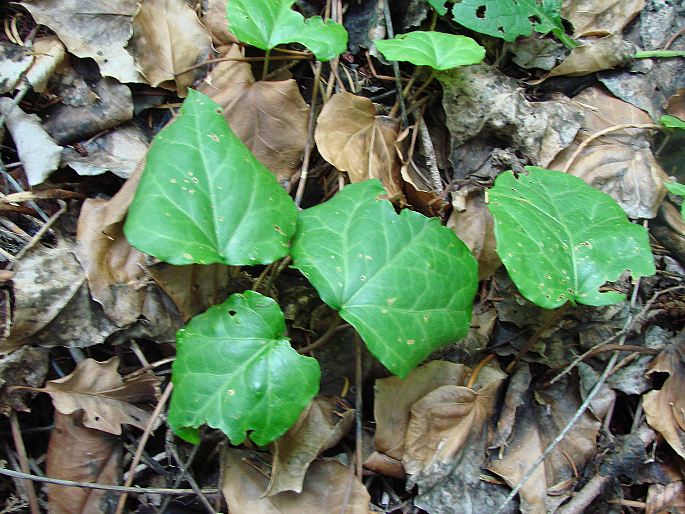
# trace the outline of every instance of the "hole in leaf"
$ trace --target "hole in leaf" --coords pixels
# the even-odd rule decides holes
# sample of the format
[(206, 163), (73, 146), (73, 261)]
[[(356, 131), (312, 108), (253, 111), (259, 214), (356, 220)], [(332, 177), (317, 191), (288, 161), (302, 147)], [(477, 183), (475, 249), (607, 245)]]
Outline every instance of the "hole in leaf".
[(484, 5), (480, 6), (479, 6), (476, 11), (476, 16), (481, 19), (483, 19), (485, 18), (486, 10), (486, 6)]
[(237, 314), (236, 311), (231, 309), (231, 310), (228, 311), (229, 316), (235, 316)]

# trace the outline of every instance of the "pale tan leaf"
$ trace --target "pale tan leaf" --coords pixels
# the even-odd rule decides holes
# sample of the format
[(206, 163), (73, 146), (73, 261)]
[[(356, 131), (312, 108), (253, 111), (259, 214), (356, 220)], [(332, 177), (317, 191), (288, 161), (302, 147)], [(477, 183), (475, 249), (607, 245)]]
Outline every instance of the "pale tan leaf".
[[(231, 128), (261, 162), (282, 182), (287, 182), (299, 166), (307, 135), (308, 108), (301, 95), (295, 80), (287, 80), (271, 82), (263, 81), (255, 82), (250, 66), (247, 62), (227, 61), (218, 64), (209, 74), (200, 90), (209, 96), (223, 107), (225, 116)], [(229, 57), (242, 57), (238, 45), (221, 48), (221, 55)]]
[(34, 58), (29, 49), (7, 41), (2, 41), (0, 44), (0, 94), (12, 92), (19, 83), (23, 73), (29, 68), (34, 60)]
[(318, 118), (315, 133), (315, 139), (320, 155), (339, 170), (348, 172), (351, 182), (359, 182), (372, 178), (379, 178), (391, 197), (401, 195), (400, 160), (394, 147), (399, 133), (399, 125), (397, 121), (387, 116), (377, 116), (376, 110), (372, 102), (367, 98), (345, 92), (334, 95), (324, 106)]
[(572, 36), (577, 37), (595, 35), (605, 35), (617, 33), (622, 33), (624, 29), (644, 7), (644, 0), (571, 0), (564, 3), (562, 10), (563, 17), (572, 23), (574, 31)]
[(666, 108), (668, 114), (675, 116), (681, 119), (685, 119), (685, 88), (680, 88), (668, 101)]
[[(84, 409), (83, 424), (87, 427), (117, 435), (121, 433), (121, 424), (129, 424), (144, 429), (148, 423), (155, 400), (159, 395), (159, 379), (151, 374), (140, 375), (125, 383), (117, 371), (119, 363), (118, 357), (113, 357), (103, 363), (90, 359), (86, 359), (78, 364), (77, 368), (69, 375), (56, 380), (48, 381), (42, 391), (51, 395), (55, 408), (64, 414), (70, 414)], [(149, 410), (138, 407), (136, 403), (145, 405)]]
[(552, 69), (546, 78), (558, 76), (583, 76), (600, 71), (614, 68), (630, 62), (635, 51), (634, 47), (631, 43), (624, 41), (620, 33), (618, 33), (596, 39), (586, 40), (581, 46), (574, 48), (562, 63)]
[(35, 56), (33, 63), (25, 75), (26, 80), (30, 83), (34, 91), (41, 93), (45, 92), (47, 87), (48, 82), (54, 72), (63, 62), (66, 56), (66, 50), (64, 44), (55, 36), (47, 36), (34, 40), (33, 49)]
[[(119, 438), (105, 432), (84, 427), (80, 421), (81, 415), (77, 413), (69, 415), (55, 411), (55, 427), (51, 433), (46, 460), (47, 475), (54, 478), (83, 482), (89, 482), (112, 485), (117, 485), (121, 471), (123, 446)], [(112, 502), (116, 502), (118, 494), (103, 490), (74, 488), (49, 484), (47, 488), (50, 514), (105, 514), (109, 512)]]
[(681, 457), (685, 459), (685, 396), (683, 392), (685, 388), (685, 334), (681, 334), (656, 357), (650, 367), (649, 374), (660, 373), (665, 373), (669, 375), (659, 390), (653, 390), (643, 395), (642, 403), (649, 425), (661, 434), (669, 444)]
[[(592, 186), (612, 196), (631, 218), (654, 218), (665, 194), (664, 182), (667, 177), (651, 152), (649, 134), (639, 129), (625, 129), (611, 132), (590, 142), (574, 160), (568, 172), (579, 177)], [(584, 120), (573, 144), (560, 153), (548, 167), (552, 169), (563, 170), (580, 143), (595, 133), (613, 126), (628, 124), (648, 124), (652, 122), (647, 113), (606, 93), (599, 88), (593, 87), (584, 90), (573, 98), (584, 111)]]
[(183, 0), (145, 0), (132, 21), (134, 33), (132, 40), (132, 51), (143, 74), (152, 86), (158, 86), (177, 91), (178, 96), (185, 97), (187, 88), (205, 71), (201, 68), (178, 75), (176, 74), (192, 66), (208, 59), (212, 51), (210, 35), (204, 26), (200, 23), (194, 10)]
[(5, 122), (11, 134), (24, 169), (28, 182), (32, 186), (42, 183), (50, 174), (58, 168), (63, 148), (55, 143), (42, 126), (40, 118), (35, 114), (26, 114), (11, 98), (0, 98), (0, 114), (6, 117)]
[(336, 399), (319, 396), (313, 400), (301, 415), (295, 425), (288, 430), (285, 434), (274, 442), (274, 453), (271, 479), (266, 493), (270, 496), (286, 491), (302, 492), (303, 484), (307, 470), (316, 457), (323, 451), (336, 445), (352, 426), (354, 419), (354, 409), (343, 409)]
[(221, 489), (231, 514), (320, 514), (324, 513), (357, 514), (368, 514), (370, 497), (365, 487), (350, 469), (333, 460), (321, 460), (313, 462), (308, 471), (300, 494), (290, 491), (263, 498), (263, 493), (267, 486), (268, 478), (257, 470), (260, 460), (252, 459), (250, 452), (228, 449), (223, 465), (223, 480)]
[(21, 3), (31, 14), (37, 23), (45, 25), (55, 32), (71, 53), (82, 58), (91, 58), (96, 61), (103, 76), (115, 78), (121, 82), (144, 82), (144, 77), (137, 71), (132, 55), (125, 49), (132, 34), (131, 20), (138, 10), (140, 2), (136, 0), (62, 0), (58, 2), (51, 0), (33, 0)]

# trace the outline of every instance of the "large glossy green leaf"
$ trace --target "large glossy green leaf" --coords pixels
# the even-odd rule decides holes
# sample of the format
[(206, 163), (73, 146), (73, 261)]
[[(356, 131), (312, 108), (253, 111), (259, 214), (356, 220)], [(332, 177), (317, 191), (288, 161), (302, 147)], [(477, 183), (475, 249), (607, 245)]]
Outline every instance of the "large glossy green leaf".
[(426, 65), (438, 70), (444, 70), (460, 66), (480, 63), (485, 56), (485, 49), (469, 37), (442, 33), (433, 31), (416, 31), (397, 36), (391, 40), (375, 40), (376, 46), (386, 59), (397, 61), (407, 61), (417, 65)]
[(241, 444), (249, 431), (249, 438), (259, 445), (265, 445), (282, 435), (297, 419), (301, 412), (318, 391), (320, 376), (319, 364), (315, 359), (298, 354), (289, 344), (283, 314), (274, 300), (253, 291), (247, 291), (243, 294), (234, 294), (223, 303), (212, 307), (202, 314), (195, 316), (177, 335), (177, 355), (173, 367), (174, 390), (169, 411), (169, 423), (180, 436), (192, 442), (198, 442), (192, 431), (204, 424), (220, 429), (227, 434), (233, 444)]
[(455, 3), (452, 10), (453, 19), (460, 24), (472, 30), (513, 42), (518, 36), (529, 36), (533, 29), (537, 32), (544, 34), (551, 32), (570, 49), (579, 45), (565, 34), (560, 14), (562, 0), (462, 0)]
[(441, 345), (456, 341), (467, 333), (471, 315), (471, 306), (477, 285), (477, 265), (468, 248), (436, 219), (432, 219), (405, 209), (397, 216), (391, 203), (378, 197), (386, 192), (377, 179), (347, 186), (329, 201), (300, 213), (297, 232), (291, 251), (295, 266), (311, 281), (324, 302), (340, 312), (341, 317), (354, 326), (372, 353), (394, 374), (405, 377), (410, 370)]
[(305, 20), (301, 14), (290, 9), (296, 0), (230, 0), (227, 5), (227, 17), (230, 30), (240, 41), (265, 50), (269, 50), (280, 44), (298, 42), (313, 52), (318, 60), (327, 61), (338, 56), (346, 50), (348, 37), (347, 32), (343, 26), (330, 20), (324, 22), (321, 17), (316, 16)]
[(436, 11), (439, 15), (445, 15), (447, 12), (447, 8), (445, 5), (445, 1), (447, 0), (426, 0)]
[(220, 106), (201, 93), (190, 90), (178, 117), (157, 135), (147, 156), (146, 166), (126, 220), (124, 231), (130, 243), (140, 250), (171, 264), (220, 263), (233, 265), (269, 263), (287, 255), (288, 243), (296, 228), (296, 209), (293, 202), (274, 177), (250, 152), (231, 130), (222, 115)]
[(535, 167), (526, 167), (527, 173), (516, 177), (510, 170), (498, 176), (494, 186), (489, 192), (489, 208), (495, 220), (495, 233), (498, 254), (516, 285), (525, 297), (543, 308), (557, 308), (568, 301), (597, 306), (613, 304), (624, 299), (624, 295), (614, 291), (600, 292), (599, 288), (607, 282), (616, 280), (627, 268), (634, 278), (655, 274), (655, 269), (646, 230), (642, 226), (630, 223), (620, 206), (607, 194), (593, 188), (578, 178), (561, 172)]

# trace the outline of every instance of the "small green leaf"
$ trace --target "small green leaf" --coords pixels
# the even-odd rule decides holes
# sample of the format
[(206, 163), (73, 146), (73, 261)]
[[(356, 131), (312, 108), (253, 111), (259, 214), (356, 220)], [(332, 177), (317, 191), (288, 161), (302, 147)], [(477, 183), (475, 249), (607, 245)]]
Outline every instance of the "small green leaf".
[(375, 43), (378, 49), (387, 59), (397, 61), (407, 61), (417, 65), (426, 65), (438, 70), (444, 70), (460, 66), (480, 63), (485, 56), (485, 49), (478, 44), (472, 39), (466, 36), (454, 35), (431, 31), (429, 32), (416, 31), (397, 36), (392, 40), (376, 40)]
[(665, 115), (660, 118), (660, 122), (664, 127), (685, 130), (685, 121), (678, 118), (674, 116), (669, 115)]
[(542, 34), (552, 33), (565, 45), (571, 49), (579, 45), (566, 34), (560, 17), (561, 0), (542, 0), (540, 4), (537, 0), (462, 0), (454, 4), (452, 11), (454, 21), (474, 31), (503, 39), (507, 41), (513, 41), (520, 36), (528, 36), (532, 33), (532, 29)]
[(302, 411), (318, 391), (320, 376), (319, 364), (315, 359), (298, 354), (289, 344), (283, 314), (274, 300), (253, 291), (247, 291), (243, 294), (233, 294), (224, 303), (212, 307), (202, 314), (196, 316), (177, 333), (177, 353), (172, 378), (174, 385), (168, 420), (175, 432), (190, 442), (198, 442), (194, 430), (205, 424), (223, 431), (235, 445), (243, 442), (248, 431), (251, 440), (259, 445), (266, 445), (280, 436), (295, 422)]
[(568, 301), (597, 306), (613, 304), (624, 299), (624, 295), (614, 291), (598, 292), (599, 288), (608, 282), (617, 280), (627, 268), (634, 278), (653, 275), (655, 270), (646, 230), (642, 226), (630, 223), (622, 209), (609, 195), (593, 188), (578, 178), (561, 172), (527, 166), (528, 173), (515, 176), (510, 170), (497, 177), (495, 185), (489, 192), (489, 208), (495, 220), (495, 234), (498, 254), (516, 285), (525, 297), (543, 308), (557, 308)]
[(230, 0), (227, 5), (227, 17), (230, 31), (242, 42), (265, 50), (269, 50), (280, 44), (296, 42), (302, 44), (314, 53), (318, 60), (327, 61), (339, 56), (347, 47), (347, 32), (343, 26), (330, 20), (324, 21), (318, 16), (305, 20), (301, 14), (290, 9), (296, 0)]
[[(685, 198), (685, 185), (674, 182), (669, 183), (664, 184), (670, 193)], [(681, 214), (685, 220), (685, 200), (681, 205)], [(662, 122), (663, 124), (663, 117)]]
[(416, 212), (404, 210), (398, 216), (390, 202), (378, 198), (386, 193), (380, 182), (375, 179), (347, 186), (328, 202), (301, 212), (296, 236), (291, 251), (295, 266), (311, 281), (324, 302), (340, 311), (340, 315), (358, 331), (371, 352), (394, 374), (405, 377), (410, 370), (440, 346), (457, 340), (466, 335), (471, 317), (471, 307), (477, 284), (477, 265), (468, 248), (435, 218), (430, 219)]
[(447, 14), (447, 8), (445, 5), (446, 0), (426, 0), (428, 4), (430, 4), (440, 16)]
[(190, 90), (178, 117), (157, 135), (147, 156), (146, 166), (134, 199), (129, 209), (124, 231), (130, 243), (141, 251), (174, 265), (219, 263), (235, 265), (271, 263), (287, 254), (289, 241), (296, 229), (296, 209), (294, 203), (272, 175), (251, 153), (231, 130), (223, 117), (220, 106), (203, 94)]

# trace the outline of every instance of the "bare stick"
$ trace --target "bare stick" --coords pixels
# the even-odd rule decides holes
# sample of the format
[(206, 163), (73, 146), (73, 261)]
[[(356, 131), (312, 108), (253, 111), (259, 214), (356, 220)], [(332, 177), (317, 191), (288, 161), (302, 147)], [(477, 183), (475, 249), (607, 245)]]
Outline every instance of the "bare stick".
[[(11, 431), (19, 462), (21, 468), (24, 473), (29, 473), (30, 468), (25, 448), (22, 437), (18, 419), (15, 411), (12, 409), (10, 417)], [(28, 480), (25, 480), (24, 483), (26, 490), (31, 512), (31, 514), (41, 514), (41, 512), (36, 493), (32, 483)]]
[[(403, 127), (408, 126), (408, 119), (404, 99), (402, 95), (402, 83), (398, 61), (392, 61), (392, 65), (395, 78), (397, 92), (400, 109), (400, 115)], [(394, 39), (394, 33), (388, 0), (383, 0), (384, 13), (387, 35), (389, 39)]]
[[(126, 487), (130, 487), (133, 481), (135, 474), (134, 472), (142, 457), (143, 451), (155, 424), (163, 409), (170, 395), (173, 388), (173, 383), (169, 381), (148, 422), (138, 445), (136, 452), (129, 468), (129, 476), (124, 485)], [(127, 491), (120, 496), (115, 513), (116, 514), (122, 514), (127, 497)]]
[(322, 63), (317, 61), (316, 67), (308, 122), (307, 137), (305, 145), (303, 160), (298, 187), (296, 192), (295, 201), (296, 206), (299, 207), (303, 196), (308, 175), (309, 163), (313, 144), (314, 134), (314, 128), (316, 116), (316, 101), (318, 94), (321, 79)]
[(426, 162), (431, 173), (431, 177), (434, 190), (438, 194), (442, 193), (444, 189), (437, 162), (434, 146), (432, 142), (431, 137), (422, 115), (418, 118), (418, 126), (423, 148), (426, 154)]
[(355, 456), (356, 474), (361, 481), (363, 471), (362, 464), (363, 456), (362, 452), (363, 448), (362, 413), (363, 408), (362, 389), (362, 343), (359, 335), (355, 334)]
[(298, 352), (302, 354), (310, 353), (324, 345), (333, 337), (333, 335), (341, 330), (349, 327), (351, 325), (345, 324), (340, 326), (342, 319), (336, 315), (336, 319), (332, 322), (324, 334), (314, 342), (304, 347), (298, 349)]

